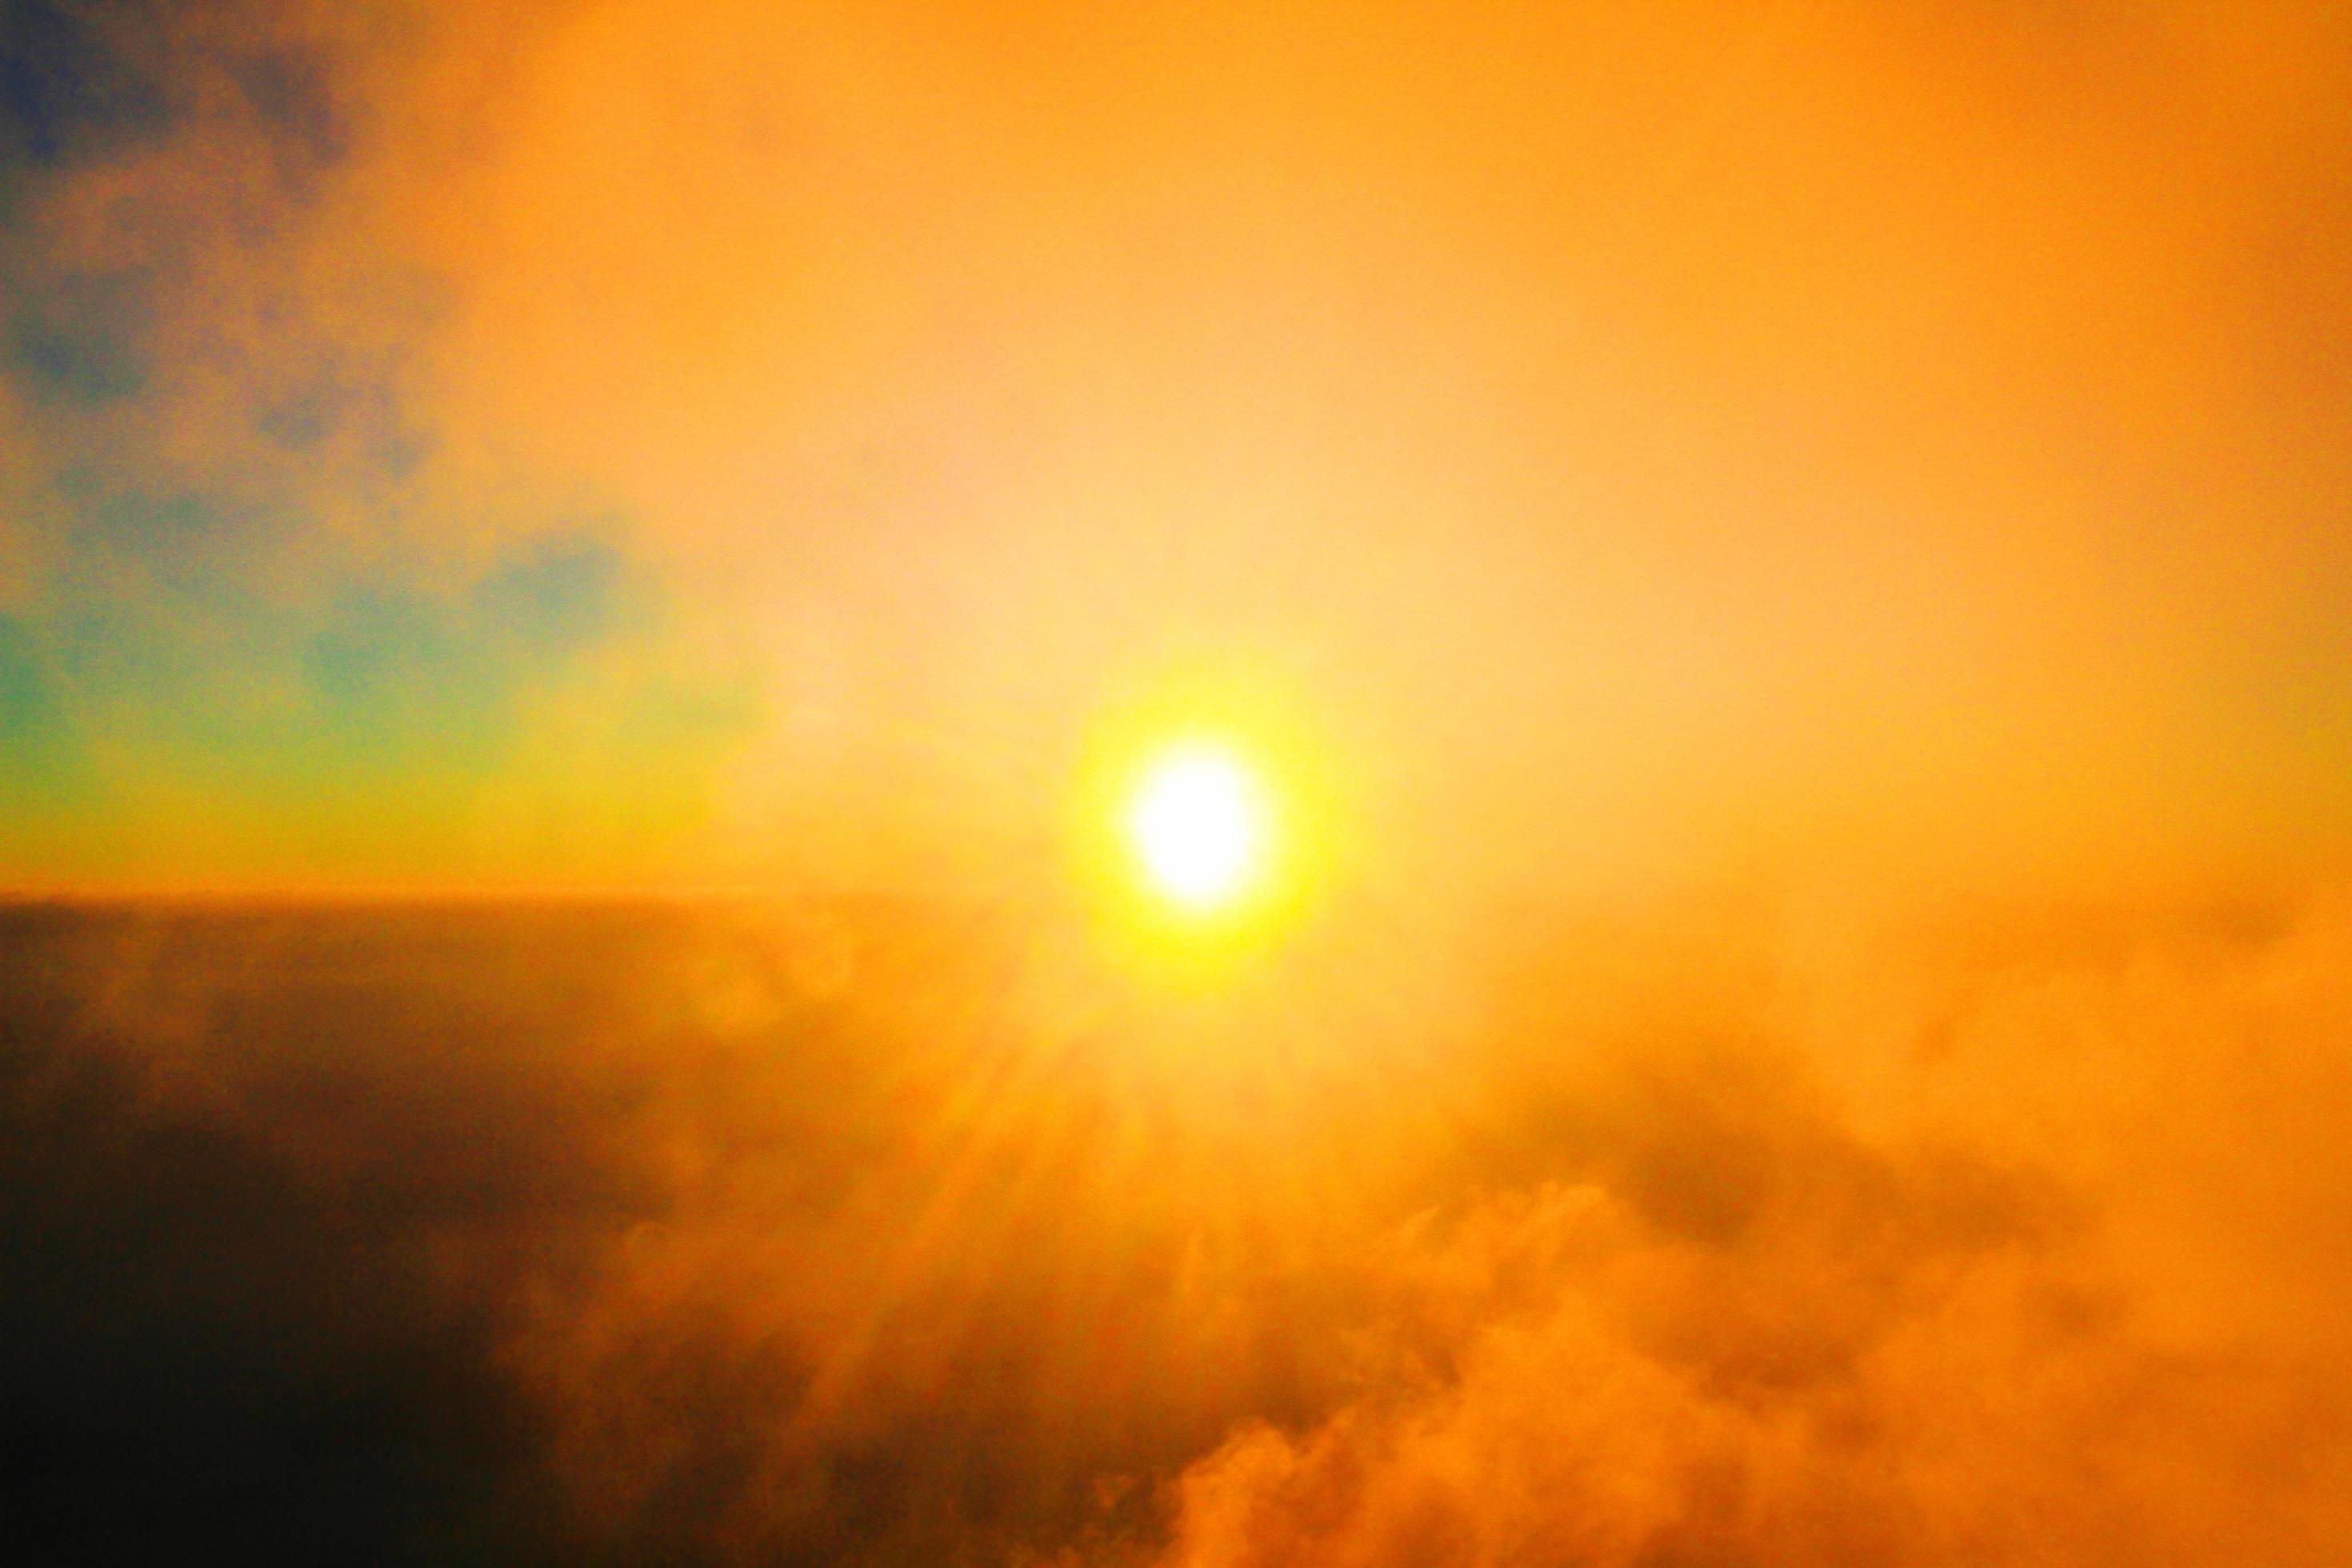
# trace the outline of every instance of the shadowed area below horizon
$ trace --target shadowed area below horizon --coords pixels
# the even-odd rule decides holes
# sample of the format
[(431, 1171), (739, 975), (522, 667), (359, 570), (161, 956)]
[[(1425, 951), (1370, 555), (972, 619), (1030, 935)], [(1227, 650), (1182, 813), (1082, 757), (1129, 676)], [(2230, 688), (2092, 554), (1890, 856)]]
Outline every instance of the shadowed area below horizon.
[(2328, 1560), (2346, 1542), (2347, 1379), (2330, 1325), (2344, 1304), (2347, 924), (2321, 900), (2128, 917), (1990, 910), (1909, 922), (1838, 910), (1503, 921), (1436, 1011), (1286, 980), (1284, 1009), (1147, 995), (1075, 971), (1001, 910), (839, 900), (824, 904), (11, 908), (0, 912), (0, 1512), (21, 1561), (130, 1562), (226, 1549), (247, 1561), (1558, 1564)]

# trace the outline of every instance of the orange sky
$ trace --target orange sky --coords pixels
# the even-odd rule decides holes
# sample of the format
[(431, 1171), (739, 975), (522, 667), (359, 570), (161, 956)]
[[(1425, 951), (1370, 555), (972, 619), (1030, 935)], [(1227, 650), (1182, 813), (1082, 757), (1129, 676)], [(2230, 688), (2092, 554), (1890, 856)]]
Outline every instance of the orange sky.
[[(2347, 23), (2327, 6), (1300, 6), (668, 7), (625, 1), (511, 12), (199, 9), (159, 33), (97, 23), (62, 88), (17, 113), (5, 268), (19, 309), (0, 420), (0, 666), (21, 733), (0, 868), (19, 885), (997, 884), (1033, 878), (1096, 716), (1202, 666), (1249, 672), (1301, 710), (1358, 784), (1367, 865), (1408, 889), (1507, 884), (1571, 891), (1718, 871), (1830, 865), (1862, 876), (2098, 879), (2305, 870), (2338, 856), (2347, 814), (2343, 380)], [(142, 119), (90, 86), (121, 79), (163, 106)]]
[[(2351, 8), (2314, 4), (871, 5), (16, 0), (0, 6), (0, 892), (268, 891), (287, 900), (0, 907), (0, 1248), (32, 1261), (1, 1289), (0, 1432), (55, 1467), (0, 1478), (85, 1549), (225, 1530), (342, 1529), (366, 1551), (652, 1561), (1030, 1563), (1034, 1568), (2337, 1563), (2352, 1559), (2352, 900)], [(1263, 770), (1282, 847), (1232, 905), (1178, 910), (1105, 840), (1160, 736), (1226, 746)], [(508, 900), (503, 893), (717, 889), (823, 898)]]

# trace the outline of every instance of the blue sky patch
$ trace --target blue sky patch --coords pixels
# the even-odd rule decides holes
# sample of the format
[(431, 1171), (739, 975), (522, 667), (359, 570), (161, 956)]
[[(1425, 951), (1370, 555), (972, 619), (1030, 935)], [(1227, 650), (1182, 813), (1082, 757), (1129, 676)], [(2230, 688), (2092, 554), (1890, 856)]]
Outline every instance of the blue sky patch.
[(47, 167), (101, 154), (166, 132), (173, 119), (163, 86), (129, 59), (108, 35), (110, 23), (125, 26), (131, 17), (126, 6), (60, 4), (56, 0), (10, 0), (0, 7), (0, 158)]
[(39, 403), (99, 407), (134, 396), (144, 389), (151, 371), (146, 343), (152, 317), (141, 279), (128, 274), (70, 274), (36, 289), (13, 311), (8, 325), (7, 358), (16, 378)]

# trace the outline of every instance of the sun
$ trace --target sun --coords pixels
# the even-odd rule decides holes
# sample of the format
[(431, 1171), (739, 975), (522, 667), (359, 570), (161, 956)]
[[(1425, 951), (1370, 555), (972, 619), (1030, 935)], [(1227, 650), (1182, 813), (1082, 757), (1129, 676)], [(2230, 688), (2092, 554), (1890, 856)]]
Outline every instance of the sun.
[(1124, 676), (1077, 732), (1064, 795), (1063, 881), (1097, 952), (1146, 985), (1197, 994), (1232, 985), (1307, 934), (1354, 876), (1365, 837), (1349, 752), (1335, 742), (1327, 711), (1259, 664), (1228, 661)]
[(1269, 815), (1262, 784), (1235, 752), (1212, 742), (1191, 742), (1168, 748), (1145, 766), (1129, 802), (1125, 823), (1129, 846), (1147, 883), (1161, 897), (1187, 911), (1205, 915), (1241, 900), (1262, 872), (1268, 849)]

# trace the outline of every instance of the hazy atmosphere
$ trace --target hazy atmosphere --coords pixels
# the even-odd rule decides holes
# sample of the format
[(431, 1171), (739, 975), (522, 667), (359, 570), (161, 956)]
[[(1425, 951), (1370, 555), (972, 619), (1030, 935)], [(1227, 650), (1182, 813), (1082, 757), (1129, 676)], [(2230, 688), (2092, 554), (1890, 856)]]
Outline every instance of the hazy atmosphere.
[(2344, 1563), (2352, 1548), (2352, 16), (2326, 5), (709, 5), (0, 1), (0, 1556), (30, 1563), (818, 1563), (1006, 1568), (1662, 1568)]

